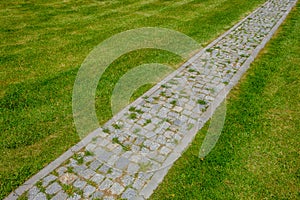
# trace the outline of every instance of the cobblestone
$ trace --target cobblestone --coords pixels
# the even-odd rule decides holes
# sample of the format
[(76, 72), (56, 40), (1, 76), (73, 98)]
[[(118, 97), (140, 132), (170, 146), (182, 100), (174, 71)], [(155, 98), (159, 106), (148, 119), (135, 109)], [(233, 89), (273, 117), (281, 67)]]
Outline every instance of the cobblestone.
[(99, 187), (100, 190), (105, 190), (109, 188), (113, 183), (111, 180), (107, 179), (106, 180), (102, 182), (102, 183)]
[(99, 199), (103, 197), (103, 192), (97, 191), (92, 195), (92, 199)]
[(88, 179), (92, 177), (95, 173), (96, 172), (92, 170), (88, 168), (89, 169), (87, 169), (82, 172), (77, 173), (85, 179)]
[(145, 182), (140, 179), (136, 179), (134, 183), (133, 184), (133, 188), (138, 189), (136, 190), (140, 190), (143, 186), (145, 183)]
[[(173, 163), (177, 157), (177, 153), (183, 153), (182, 143), (187, 146), (186, 139), (191, 138), (198, 127), (198, 122), (211, 107), (223, 90), (230, 90), (230, 84), (234, 84), (233, 79), (239, 78), (238, 73), (243, 73), (247, 68), (244, 63), (253, 56), (255, 51), (260, 50), (263, 40), (270, 37), (269, 33), (295, 2), (288, 0), (269, 0), (244, 20), (228, 32), (191, 59), (183, 66), (157, 86), (139, 101), (131, 105), (132, 109), (124, 110), (125, 114), (119, 115), (106, 123), (97, 133), (95, 137), (73, 156), (57, 168), (54, 173), (49, 172), (41, 181), (43, 190), (33, 184), (27, 193), (28, 199), (47, 199), (43, 191), (57, 199), (80, 199), (87, 198), (120, 199), (143, 199), (148, 198), (154, 188), (150, 183), (153, 179), (155, 173), (158, 178), (161, 169)], [(73, 185), (77, 190), (68, 198), (59, 184)], [(131, 113), (135, 113), (133, 117), (129, 117)], [(208, 118), (200, 122), (205, 123)], [(177, 151), (176, 147), (180, 148), (180, 152)], [(86, 151), (91, 152), (87, 156)]]
[(47, 198), (46, 194), (45, 194), (41, 192), (39, 193), (35, 196), (34, 200), (47, 200)]
[(136, 196), (137, 198), (137, 192), (134, 190), (130, 188), (129, 188), (122, 194), (121, 198), (130, 200), (131, 199), (135, 199)]
[(61, 176), (67, 171), (67, 168), (65, 167), (61, 167), (57, 169), (56, 171), (60, 177)]
[(44, 187), (48, 186), (49, 183), (55, 180), (56, 180), (57, 177), (51, 174), (50, 175), (44, 178), (42, 184), (43, 188)]
[(75, 181), (73, 185), (75, 185), (73, 186), (79, 189), (83, 189), (87, 183), (84, 181), (78, 179), (78, 180)]
[(60, 185), (56, 182), (54, 182), (54, 183), (47, 187), (45, 192), (48, 194), (54, 194), (58, 192), (58, 191), (62, 189)]
[(122, 182), (125, 187), (128, 186), (133, 183), (134, 179), (133, 177), (129, 175), (125, 175), (122, 179)]
[(115, 165), (117, 169), (121, 169), (121, 170), (126, 168), (128, 165), (130, 161), (126, 158), (122, 157), (120, 157), (118, 161), (117, 161)]
[(84, 188), (83, 193), (84, 191), (83, 196), (85, 197), (89, 197), (90, 196), (95, 192), (96, 188), (90, 185), (88, 185)]
[(98, 160), (94, 160), (90, 165), (90, 168), (95, 171), (96, 170), (99, 168), (102, 163)]
[(124, 187), (118, 183), (116, 183), (118, 182), (114, 183), (110, 189), (110, 190), (113, 195), (119, 195), (124, 191)]
[(35, 199), (33, 198), (41, 191), (38, 189), (39, 188), (35, 186), (33, 187), (28, 191), (28, 195), (27, 195), (29, 200)]
[(68, 197), (69, 196), (65, 193), (61, 191), (55, 195), (51, 200), (66, 200)]
[(92, 181), (99, 185), (104, 179), (105, 178), (104, 175), (100, 174), (96, 174), (91, 178), (91, 182)]
[(108, 165), (104, 164), (104, 166), (103, 164), (99, 170), (101, 173), (106, 174), (110, 168)]

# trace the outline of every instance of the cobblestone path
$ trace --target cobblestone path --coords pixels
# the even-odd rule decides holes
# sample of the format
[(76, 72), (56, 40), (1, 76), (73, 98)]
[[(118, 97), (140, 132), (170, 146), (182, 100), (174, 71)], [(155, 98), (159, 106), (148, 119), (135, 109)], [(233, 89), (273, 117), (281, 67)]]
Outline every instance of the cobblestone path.
[(192, 58), (175, 72), (153, 88), (120, 114), (116, 116), (102, 127), (96, 130), (49, 165), (8, 196), (7, 199), (16, 199), (22, 195), (31, 200), (56, 199), (62, 200), (69, 199), (144, 199), (148, 198), (161, 181), (174, 162), (188, 146), (197, 132), (209, 118), (217, 105), (221, 102), (247, 69), (257, 54), (264, 46), (285, 18), (296, 1), (284, 0), (270, 0)]

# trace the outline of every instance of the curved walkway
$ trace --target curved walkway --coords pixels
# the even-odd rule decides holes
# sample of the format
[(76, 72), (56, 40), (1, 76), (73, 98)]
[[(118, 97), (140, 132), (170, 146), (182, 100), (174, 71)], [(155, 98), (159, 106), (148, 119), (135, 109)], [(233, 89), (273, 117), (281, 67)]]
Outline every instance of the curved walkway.
[(211, 116), (218, 105), (223, 101), (230, 90), (238, 81), (262, 48), (269, 40), (295, 4), (297, 0), (270, 0), (256, 10), (224, 34), (198, 53), (177, 70), (109, 121), (101, 128), (97, 129), (42, 170), (9, 195), (6, 199), (17, 199), (21, 196), (30, 199), (57, 199), (61, 200), (70, 199), (120, 199), (144, 199), (149, 198), (175, 161), (188, 146), (197, 132)]

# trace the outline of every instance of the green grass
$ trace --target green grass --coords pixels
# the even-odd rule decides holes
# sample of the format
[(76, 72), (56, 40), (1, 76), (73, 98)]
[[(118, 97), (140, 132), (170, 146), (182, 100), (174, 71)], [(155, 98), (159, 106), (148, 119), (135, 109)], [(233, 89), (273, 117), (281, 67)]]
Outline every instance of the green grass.
[[(181, 32), (193, 38), (204, 45), (222, 33), (265, 0), (244, 1), (236, 0), (201, 0), (147, 1), (128, 0), (120, 1), (97, 1), (90, 0), (68, 1), (59, 1), (55, 0), (43, 1), (39, 0), (35, 1), (8, 0), (0, 2), (0, 38), (1, 42), (0, 55), (1, 76), (0, 93), (1, 103), (0, 118), (0, 198), (2, 198), (73, 145), (80, 140), (73, 125), (72, 110), (72, 89), (76, 74), (82, 62), (92, 49), (102, 41), (117, 33), (130, 29), (148, 26), (170, 28)], [(145, 63), (158, 63), (169, 64), (175, 67), (183, 60), (168, 52), (150, 49), (140, 50), (125, 55), (114, 62), (103, 75), (98, 87), (97, 96), (97, 112), (100, 123), (102, 124), (111, 118), (110, 99), (114, 86), (120, 77), (133, 67)], [(151, 86), (147, 85), (138, 90), (134, 95), (135, 99)]]
[(199, 103), (201, 105), (206, 105), (207, 104), (205, 100), (200, 99), (196, 102)]
[(300, 78), (300, 12), (298, 3), (286, 22), (267, 46), (260, 54), (240, 83), (230, 94), (228, 99), (226, 120), (222, 134), (216, 146), (202, 162), (198, 156), (201, 145), (208, 128), (208, 124), (199, 132), (189, 148), (170, 170), (163, 182), (154, 193), (150, 199), (300, 199), (300, 193), (300, 134)]

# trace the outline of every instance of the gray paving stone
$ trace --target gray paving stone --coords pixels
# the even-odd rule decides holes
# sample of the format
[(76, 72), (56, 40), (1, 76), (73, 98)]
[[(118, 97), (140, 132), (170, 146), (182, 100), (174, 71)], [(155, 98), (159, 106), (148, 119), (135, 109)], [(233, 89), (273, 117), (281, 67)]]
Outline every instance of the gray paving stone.
[(132, 155), (129, 159), (131, 161), (137, 163), (141, 160), (142, 155), (138, 154), (136, 154)]
[(186, 116), (192, 115), (190, 114), (192, 113), (191, 110), (183, 110), (182, 114), (184, 114)]
[(182, 107), (176, 106), (172, 109), (176, 112), (179, 113), (184, 109)]
[(127, 167), (129, 163), (130, 162), (128, 158), (121, 157), (117, 160), (119, 161), (116, 161), (115, 166), (117, 169), (121, 169), (122, 170), (126, 168), (127, 168)]
[(137, 197), (137, 193), (136, 190), (134, 190), (130, 188), (129, 188), (122, 194), (121, 198), (131, 200), (136, 198)]
[(154, 124), (152, 123), (148, 123), (150, 124), (147, 124), (144, 128), (148, 130), (148, 131), (152, 131), (156, 128)]
[(133, 177), (129, 175), (126, 175), (121, 179), (123, 184), (125, 187), (131, 185), (133, 183), (134, 179)]
[(75, 172), (79, 174), (83, 172), (83, 171), (87, 169), (87, 167), (83, 165), (79, 165), (81, 166), (77, 165), (73, 167), (74, 171)]
[(103, 162), (101, 162), (98, 160), (94, 160), (90, 165), (89, 167), (93, 170), (95, 171), (99, 168), (102, 163)]
[(95, 192), (96, 188), (90, 185), (88, 185), (84, 188), (83, 192), (83, 196), (85, 197), (89, 197)]
[(131, 163), (133, 162), (129, 163), (127, 170), (129, 174), (133, 174), (137, 172), (138, 172), (139, 168), (140, 168), (139, 165), (138, 165), (135, 163)]
[(160, 153), (164, 155), (166, 155), (170, 153), (171, 151), (172, 150), (164, 146), (160, 149)]
[(106, 162), (110, 157), (111, 155), (112, 157), (112, 152), (108, 152), (105, 150), (99, 147), (95, 149), (95, 153), (97, 157), (97, 159), (102, 160), (100, 161)]
[(67, 170), (67, 168), (63, 166), (63, 167), (58, 168), (56, 171), (59, 175), (60, 176), (62, 176)]
[(51, 174), (49, 175), (43, 179), (42, 184), (43, 187), (47, 187), (45, 186), (49, 185), (49, 183), (50, 183), (55, 180), (56, 180), (57, 177)]
[(96, 174), (91, 178), (91, 182), (92, 181), (99, 185), (104, 179), (105, 177), (101, 174)]
[(116, 182), (111, 186), (110, 190), (113, 195), (119, 195), (124, 191), (124, 187), (118, 183)]
[[(98, 141), (100, 142), (97, 142), (97, 146), (98, 145), (102, 147), (106, 147), (105, 146), (110, 143), (110, 141), (106, 139), (102, 138)], [(95, 150), (94, 148), (93, 153)]]
[(84, 156), (83, 159), (85, 164), (90, 162), (94, 160), (94, 156)]
[(141, 153), (143, 154), (147, 154), (151, 151), (147, 148), (143, 147), (142, 149), (141, 147)]
[(161, 163), (167, 158), (163, 155), (158, 155), (154, 158), (153, 159)]
[(92, 143), (91, 143), (86, 146), (86, 150), (89, 151), (93, 152), (93, 151), (96, 147), (96, 145)]
[(68, 197), (68, 195), (62, 191), (61, 191), (55, 195), (51, 200), (66, 200)]
[(118, 155), (122, 152), (122, 147), (121, 146), (117, 146), (116, 148), (112, 150), (113, 154)]
[(106, 174), (110, 168), (108, 165), (105, 164), (103, 165), (99, 168), (99, 171)]
[(121, 177), (122, 173), (121, 171), (116, 169), (112, 169), (112, 172), (109, 174), (107, 174), (107, 177), (113, 180), (117, 178)]
[(114, 200), (116, 199), (112, 196), (107, 196), (103, 197), (103, 200)]
[(145, 139), (144, 137), (140, 136), (138, 137), (137, 137), (134, 143), (136, 145), (141, 145)]
[(94, 194), (93, 192), (92, 199), (101, 199), (103, 196), (104, 195), (103, 192), (99, 191), (96, 191)]
[(183, 125), (182, 124), (182, 121), (178, 119), (177, 118), (174, 122), (174, 125), (179, 126)]
[(103, 132), (101, 132), (98, 134), (100, 138), (101, 136), (102, 140), (103, 138), (107, 138), (108, 136), (108, 134)]
[(172, 111), (168, 113), (168, 116), (172, 119), (176, 119), (181, 115), (177, 114), (179, 113), (173, 112)]
[(39, 193), (35, 196), (34, 200), (47, 200), (47, 198), (46, 194), (45, 194), (41, 192)]
[(135, 145), (132, 145), (131, 147), (131, 151), (134, 153), (139, 153), (140, 149), (140, 147)]
[(105, 179), (101, 184), (99, 187), (100, 190), (105, 190), (109, 188), (110, 188), (110, 187), (113, 183), (111, 180), (107, 179)]
[(52, 194), (50, 195), (55, 194), (63, 188), (56, 182), (53, 183), (47, 187), (45, 191), (47, 194)]
[(96, 172), (92, 170), (88, 168), (88, 169), (85, 170), (80, 172), (80, 173), (77, 174), (81, 176), (84, 177), (82, 178), (88, 179), (92, 177), (95, 173)]
[[(105, 151), (106, 153), (107, 154), (103, 154), (100, 158), (100, 160), (107, 162), (107, 159), (108, 161), (111, 155), (112, 155), (112, 151), (119, 146), (119, 144), (109, 143), (106, 147), (105, 145), (106, 149), (110, 152)], [(111, 134), (112, 138), (119, 138), (120, 136), (120, 134), (112, 134), (112, 136)]]
[(77, 166), (77, 161), (75, 159), (71, 158), (69, 160), (69, 164), (66, 166), (73, 167)]
[(33, 198), (41, 191), (35, 186), (31, 188), (28, 192), (27, 196), (29, 200), (35, 199)]
[(155, 142), (152, 142), (149, 148), (150, 148), (151, 151), (157, 150), (160, 146), (160, 144)]
[(161, 144), (163, 145), (166, 144), (166, 137), (162, 135), (158, 135), (160, 136), (157, 136), (156, 141)]
[(153, 172), (139, 172), (137, 177), (142, 180), (145, 181), (150, 178), (153, 174)]
[(142, 189), (143, 185), (144, 187), (145, 182), (144, 181), (140, 179), (136, 179), (133, 184), (132, 187), (138, 190)]
[(119, 158), (119, 156), (117, 155), (112, 155), (107, 162), (108, 165), (113, 166), (115, 163)]
[(147, 138), (151, 138), (157, 135), (156, 133), (151, 131), (147, 131), (145, 135)]
[(132, 155), (132, 152), (130, 151), (126, 151), (126, 152), (122, 154), (122, 158), (123, 157), (127, 159)]
[(87, 184), (86, 181), (83, 181), (79, 179), (77, 179), (73, 184), (73, 186), (77, 188), (82, 190), (86, 185)]

